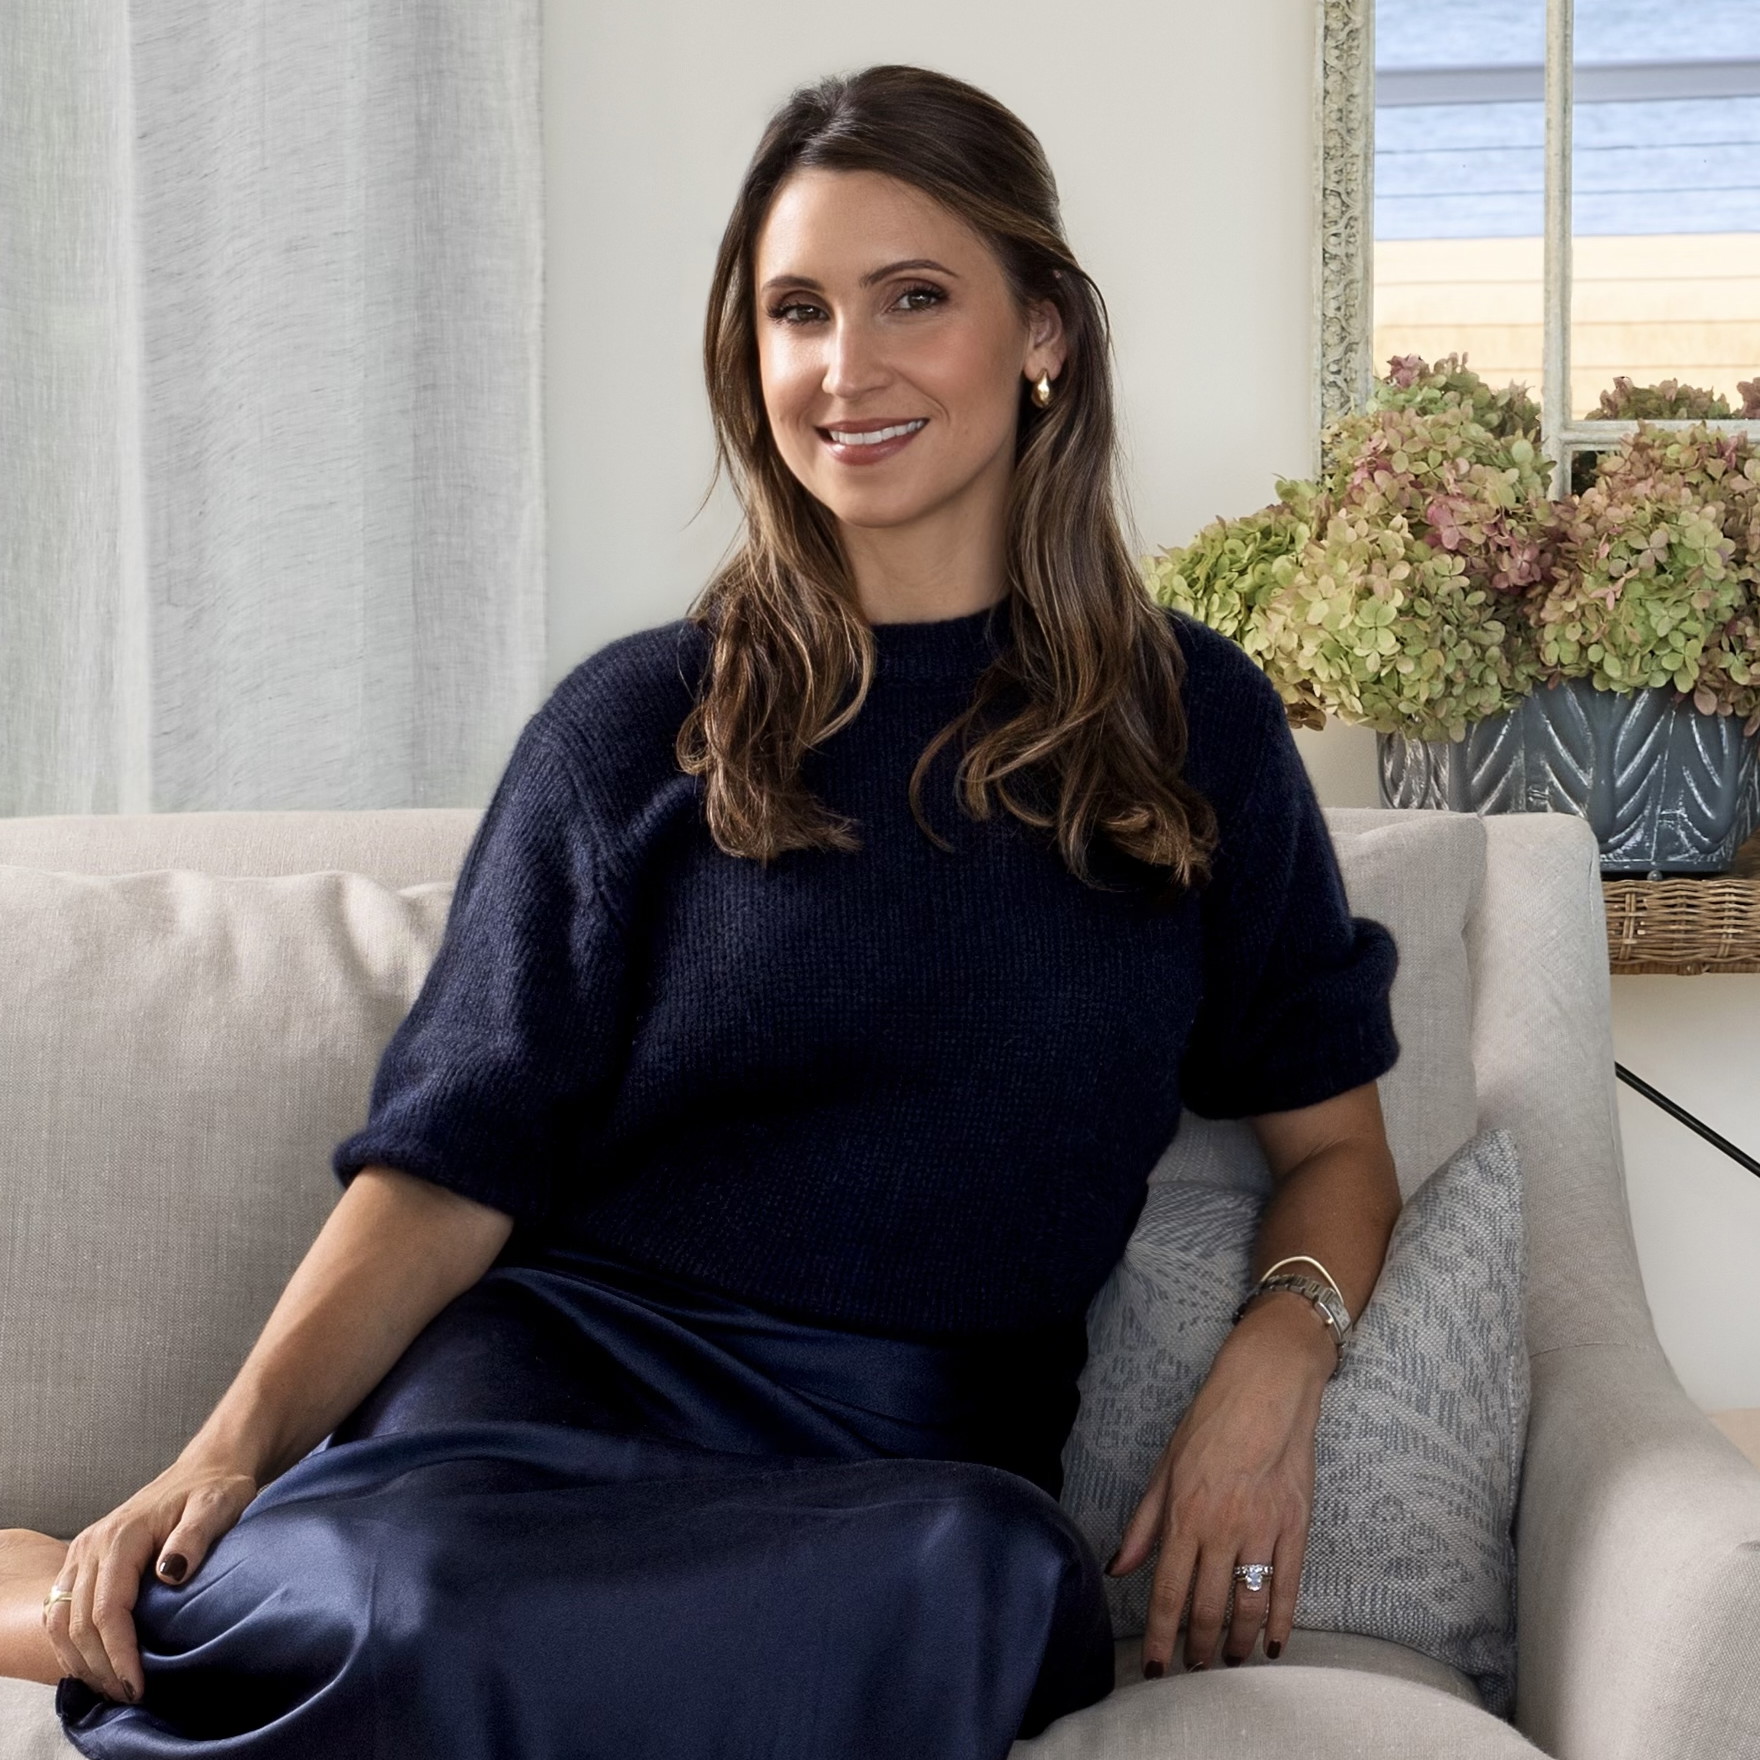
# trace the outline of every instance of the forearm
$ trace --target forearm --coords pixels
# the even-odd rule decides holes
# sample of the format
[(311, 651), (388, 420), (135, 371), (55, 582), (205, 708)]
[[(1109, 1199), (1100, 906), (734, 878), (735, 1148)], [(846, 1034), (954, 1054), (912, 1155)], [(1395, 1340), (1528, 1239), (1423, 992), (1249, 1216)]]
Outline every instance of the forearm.
[[(1355, 1141), (1335, 1144), (1315, 1152), (1285, 1176), (1263, 1214), (1253, 1262), (1255, 1278), (1278, 1260), (1295, 1255), (1308, 1255), (1321, 1262), (1335, 1281), (1351, 1315), (1359, 1314), (1373, 1290), (1401, 1204), (1391, 1156), (1384, 1147)], [(1296, 1272), (1311, 1271), (1311, 1266), (1292, 1266)]]
[[(1359, 1315), (1374, 1289), (1401, 1202), (1390, 1152), (1378, 1133), (1368, 1138), (1352, 1137), (1313, 1150), (1284, 1176), (1263, 1215), (1251, 1267), (1256, 1279), (1282, 1259), (1304, 1254), (1320, 1262), (1335, 1281), (1351, 1316)], [(1337, 1346), (1319, 1310), (1300, 1293), (1279, 1291), (1257, 1298), (1235, 1329), (1240, 1345), (1257, 1342), (1280, 1354), (1290, 1350), (1304, 1357), (1318, 1376), (1329, 1376), (1336, 1362)], [(1290, 1270), (1317, 1276), (1312, 1266), (1298, 1263)]]
[(492, 1264), (512, 1227), (506, 1215), (390, 1168), (369, 1167), (356, 1176), (293, 1275), (236, 1378), (181, 1458), (244, 1473), (261, 1486), (279, 1474), (328, 1434), (382, 1378), (425, 1324)]

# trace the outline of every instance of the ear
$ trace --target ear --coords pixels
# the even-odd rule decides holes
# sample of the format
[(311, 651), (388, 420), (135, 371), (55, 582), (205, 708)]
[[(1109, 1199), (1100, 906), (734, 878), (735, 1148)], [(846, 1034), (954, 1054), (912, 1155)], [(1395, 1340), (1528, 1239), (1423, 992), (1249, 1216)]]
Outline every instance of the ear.
[(1068, 351), (1068, 344), (1061, 311), (1051, 299), (1038, 299), (1028, 307), (1028, 347), (1023, 362), (1023, 373), (1029, 381), (1036, 381), (1041, 373), (1047, 373), (1054, 382), (1061, 373)]

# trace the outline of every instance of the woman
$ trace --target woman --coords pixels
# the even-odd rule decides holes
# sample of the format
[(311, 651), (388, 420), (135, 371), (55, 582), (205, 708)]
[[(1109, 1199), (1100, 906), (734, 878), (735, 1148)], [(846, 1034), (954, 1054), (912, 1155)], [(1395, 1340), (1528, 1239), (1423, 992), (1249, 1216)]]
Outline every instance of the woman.
[[(684, 620), (614, 642), (578, 666), (526, 726), (464, 862), (435, 966), (379, 1063), (367, 1125), (334, 1153), (346, 1189), (232, 1387), (177, 1464), (72, 1543), (8, 1536), (3, 1668), (61, 1684), (63, 1723), (86, 1754), (988, 1756), (1109, 1690), (1112, 1658), (1098, 1566), (1055, 1503), (1090, 1300), (1121, 1253), (1182, 1107), (1251, 1119), (1278, 1183), (1258, 1241), (1259, 1267), (1305, 1255), (1355, 1313), (1373, 1286), (1399, 1201), (1373, 1084), (1398, 1056), (1386, 1002), (1396, 953), (1384, 928), (1349, 915), (1329, 841), (1274, 690), (1236, 647), (1147, 600), (1116, 525), (1105, 311), (1062, 237), (1053, 181), (1034, 136), (982, 92), (920, 69), (881, 67), (796, 92), (766, 130), (724, 236), (710, 301), (705, 363), (721, 454), (744, 498), (747, 540)], [(1275, 1287), (1252, 1300), (1165, 1450), (1109, 1570), (1155, 1569), (1144, 1670), (1233, 1662), (1289, 1636), (1311, 1497), (1315, 1418), (1339, 1342), (1314, 1289)]]

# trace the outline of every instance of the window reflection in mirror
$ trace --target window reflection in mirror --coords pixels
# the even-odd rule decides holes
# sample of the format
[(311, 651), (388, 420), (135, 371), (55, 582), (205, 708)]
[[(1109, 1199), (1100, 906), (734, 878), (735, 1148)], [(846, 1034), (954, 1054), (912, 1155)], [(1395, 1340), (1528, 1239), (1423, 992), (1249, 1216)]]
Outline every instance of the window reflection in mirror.
[(1522, 380), (1539, 395), (1543, 334), (1544, 56), (1546, 25), (1544, 0), (1375, 0), (1374, 361), (1379, 374), (1392, 356), (1416, 353), (1429, 360), (1457, 352), (1493, 385)]
[[(1670, 380), (1719, 394), (1726, 405), (1678, 412), (1742, 415), (1744, 380), (1760, 395), (1760, 0), (1575, 0), (1570, 415), (1595, 414), (1619, 377), (1646, 387)], [(1545, 0), (1374, 0), (1375, 59), (1374, 352), (1377, 373), (1392, 355), (1462, 353), (1493, 384), (1519, 379), (1540, 395), (1543, 315)], [(1675, 413), (1621, 402), (1603, 413)]]
[(1739, 382), (1760, 375), (1760, 5), (1754, 0), (1575, 0), (1574, 19), (1572, 414), (1589, 416), (1618, 375), (1644, 387), (1668, 380), (1722, 394), (1728, 409), (1682, 409), (1682, 415), (1743, 413)]

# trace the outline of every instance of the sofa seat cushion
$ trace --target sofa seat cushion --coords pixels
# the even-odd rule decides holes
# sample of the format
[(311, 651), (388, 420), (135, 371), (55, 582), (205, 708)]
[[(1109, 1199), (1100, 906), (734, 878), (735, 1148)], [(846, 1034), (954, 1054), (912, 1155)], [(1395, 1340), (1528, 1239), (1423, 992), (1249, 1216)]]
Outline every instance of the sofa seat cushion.
[(1294, 1665), (1286, 1658), (1273, 1665), (1183, 1674), (1121, 1687), (1105, 1700), (1053, 1723), (1040, 1737), (1013, 1745), (1010, 1760), (1207, 1760), (1214, 1755), (1243, 1760), (1411, 1760), (1415, 1756), (1442, 1755), (1451, 1760), (1533, 1760), (1542, 1753), (1511, 1726), (1443, 1689), (1390, 1675), (1345, 1668)]
[[(1232, 1760), (1411, 1760), (1412, 1755), (1439, 1754), (1454, 1760), (1508, 1760), (1541, 1752), (1472, 1702), (1470, 1685), (1422, 1657), (1378, 1641), (1297, 1630), (1278, 1664), (1255, 1661), (1235, 1670), (1124, 1684), (1105, 1701), (1056, 1722), (1041, 1737), (1014, 1745), (1010, 1760), (1191, 1760), (1224, 1754)], [(0, 1678), (0, 1760), (74, 1760), (76, 1752), (60, 1733), (52, 1688)], [(1120, 1646), (1122, 1671), (1135, 1641)]]
[[(1277, 1664), (1271, 1664), (1257, 1648), (1241, 1667), (1276, 1666), (1347, 1669), (1409, 1681), (1445, 1692), (1476, 1708), (1482, 1703), (1470, 1678), (1436, 1658), (1392, 1641), (1356, 1634), (1295, 1627)], [(1141, 1682), (1142, 1637), (1119, 1639), (1115, 1645), (1115, 1683), (1119, 1688)]]
[(77, 1751), (65, 1737), (55, 1713), (55, 1688), (0, 1676), (0, 1760), (77, 1760)]

